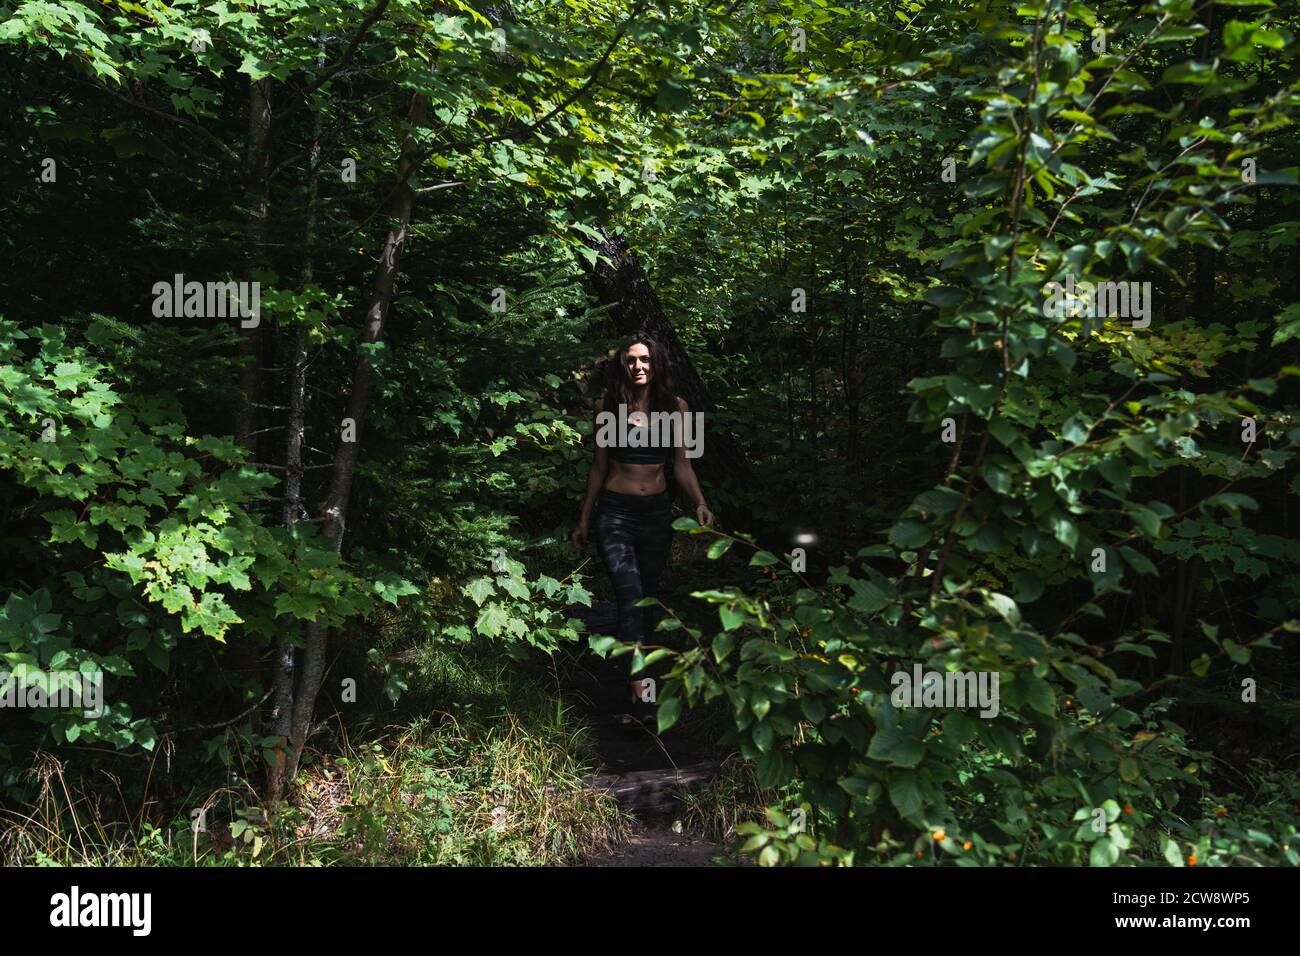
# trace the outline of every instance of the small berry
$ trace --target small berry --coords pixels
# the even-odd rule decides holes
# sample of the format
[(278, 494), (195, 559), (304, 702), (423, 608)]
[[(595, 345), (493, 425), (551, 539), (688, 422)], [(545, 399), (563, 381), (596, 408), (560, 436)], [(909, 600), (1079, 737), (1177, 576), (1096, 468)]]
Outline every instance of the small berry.
[(1188, 858), (1187, 863), (1188, 867), (1195, 867), (1198, 861), (1198, 857), (1194, 854)]
[(932, 833), (933, 839), (937, 842), (943, 842), (946, 837), (945, 832), (943, 828), (938, 828)]
[(1130, 805), (1126, 805), (1123, 809), (1123, 813), (1132, 815), (1134, 812), (1134, 808)]
[(969, 840), (963, 844), (963, 850), (970, 851), (973, 847), (973, 842)]

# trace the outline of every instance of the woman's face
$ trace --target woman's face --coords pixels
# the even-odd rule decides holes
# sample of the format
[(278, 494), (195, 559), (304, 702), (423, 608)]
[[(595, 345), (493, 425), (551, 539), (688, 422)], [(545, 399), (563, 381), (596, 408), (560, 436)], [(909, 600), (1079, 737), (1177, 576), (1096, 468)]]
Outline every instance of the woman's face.
[(652, 361), (649, 349), (645, 344), (635, 343), (624, 354), (624, 363), (628, 373), (629, 381), (636, 386), (648, 385), (653, 377)]

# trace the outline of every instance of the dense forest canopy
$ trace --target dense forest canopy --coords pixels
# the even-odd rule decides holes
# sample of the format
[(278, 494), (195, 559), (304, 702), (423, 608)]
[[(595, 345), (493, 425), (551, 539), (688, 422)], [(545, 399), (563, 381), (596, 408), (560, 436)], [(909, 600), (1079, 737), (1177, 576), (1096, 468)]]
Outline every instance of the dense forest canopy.
[[(410, 0), (0, 0), (6, 226), (0, 241), (0, 648), (11, 683), (53, 671), (100, 675), (103, 707), (7, 709), (0, 722), (1, 853), (21, 861), (98, 858), (82, 840), (48, 838), (83, 798), (52, 797), (51, 774), (66, 775), (104, 815), (103, 847), (172, 831), (189, 854), (191, 809), (209, 808), (238, 840), (209, 863), (282, 846), (318, 770), (349, 739), (396, 720), (504, 721), (524, 697), (493, 700), (472, 675), (511, 669), (562, 725), (540, 673), (583, 647), (658, 670), (657, 727), (708, 726), (745, 769), (744, 851), (771, 863), (1296, 864), (1300, 529), (1294, 530), (1300, 318), (1296, 7), (1267, 0), (844, 0), (516, 0), (502, 3)], [(672, 595), (654, 647), (632, 648), (582, 622), (607, 584), (568, 543), (591, 454), (594, 406), (614, 347), (644, 327), (669, 344), (680, 392), (707, 420), (699, 473), (720, 520), (714, 529), (680, 517)], [(998, 675), (996, 711), (897, 705), (898, 673)], [(352, 821), (349, 838), (377, 846), (394, 838)], [(428, 747), (423, 758), (444, 767), (466, 752)]]

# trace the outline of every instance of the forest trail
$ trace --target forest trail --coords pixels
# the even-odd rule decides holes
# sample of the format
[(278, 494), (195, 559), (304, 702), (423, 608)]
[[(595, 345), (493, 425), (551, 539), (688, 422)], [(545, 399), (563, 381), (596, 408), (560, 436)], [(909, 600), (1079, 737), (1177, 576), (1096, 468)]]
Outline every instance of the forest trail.
[(590, 858), (585, 865), (589, 867), (706, 867), (715, 865), (715, 858), (724, 852), (723, 847), (697, 837), (676, 833), (666, 824), (640, 824), (635, 829), (627, 842), (606, 855)]
[[(673, 828), (682, 807), (674, 792), (676, 788), (695, 789), (710, 781), (718, 767), (676, 728), (657, 734), (653, 725), (646, 727), (629, 721), (628, 656), (604, 659), (586, 651), (572, 657), (561, 685), (564, 699), (578, 708), (593, 732), (603, 771), (590, 783), (613, 793), (622, 808), (634, 814), (636, 822), (629, 840), (608, 853), (588, 859), (586, 866), (710, 866), (726, 851), (723, 846)], [(590, 633), (614, 633), (616, 613), (612, 602), (599, 602), (590, 608), (572, 607), (569, 614), (584, 621)]]

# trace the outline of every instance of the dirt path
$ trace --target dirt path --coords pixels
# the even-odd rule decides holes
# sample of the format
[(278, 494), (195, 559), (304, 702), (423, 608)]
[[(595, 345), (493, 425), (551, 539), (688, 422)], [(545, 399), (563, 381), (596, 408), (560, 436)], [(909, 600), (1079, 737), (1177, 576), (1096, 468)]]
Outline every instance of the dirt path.
[(589, 859), (585, 864), (590, 867), (658, 867), (671, 866), (704, 867), (714, 865), (715, 859), (724, 851), (719, 845), (685, 834), (675, 833), (668, 824), (640, 824), (627, 843), (606, 856)]
[[(618, 718), (629, 710), (628, 657), (602, 659), (589, 652), (574, 655), (566, 663), (562, 691), (566, 699), (578, 707), (593, 730), (602, 762), (602, 783), (614, 789), (622, 806), (634, 814), (637, 821), (629, 841), (606, 855), (588, 860), (587, 866), (711, 866), (725, 847), (686, 833), (673, 831), (678, 803), (666, 795), (681, 771), (706, 766), (705, 755), (675, 728), (659, 735), (649, 728)], [(569, 613), (583, 619), (592, 633), (613, 633), (614, 607), (606, 601), (591, 608), (573, 608)]]

